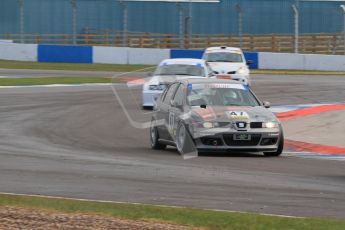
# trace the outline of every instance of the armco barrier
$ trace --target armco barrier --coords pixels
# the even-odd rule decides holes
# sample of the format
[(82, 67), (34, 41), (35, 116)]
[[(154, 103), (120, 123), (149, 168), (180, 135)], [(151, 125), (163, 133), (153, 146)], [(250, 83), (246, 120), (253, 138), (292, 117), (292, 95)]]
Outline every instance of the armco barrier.
[(76, 63), (93, 63), (92, 58), (93, 57), (92, 52), (92, 47), (86, 46), (71, 46), (51, 45), (38, 45), (38, 61), (41, 62), (53, 62)]
[(5, 60), (27, 61), (37, 61), (37, 45), (33, 44), (21, 44), (5, 43), (1, 43), (0, 46), (0, 59)]
[[(172, 49), (170, 52), (170, 58), (202, 58), (203, 52), (203, 50), (188, 50)], [(245, 55), (246, 60), (251, 60), (253, 63), (249, 65), (249, 68), (252, 69), (257, 69), (258, 67), (258, 53), (256, 52), (244, 52), (244, 57)]]
[(268, 53), (262, 52), (264, 53), (259, 53), (259, 69), (283, 69), (306, 70), (310, 70), (333, 71), (345, 71), (345, 56), (341, 55), (330, 55), (308, 54), (302, 54), (280, 53)]

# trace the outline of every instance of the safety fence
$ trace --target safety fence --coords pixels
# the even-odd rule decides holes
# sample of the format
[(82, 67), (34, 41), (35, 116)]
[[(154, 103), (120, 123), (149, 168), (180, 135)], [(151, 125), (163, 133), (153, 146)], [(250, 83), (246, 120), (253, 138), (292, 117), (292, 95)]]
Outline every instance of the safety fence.
[[(113, 33), (107, 33), (105, 30), (105, 33), (88, 33), (75, 35), (71, 34), (4, 34), (0, 35), (0, 39), (6, 39), (11, 40), (16, 43), (43, 44), (55, 44), (68, 45), (73, 44), (78, 45), (101, 46), (129, 47), (138, 48), (164, 48), (203, 49), (207, 47), (225, 45), (230, 46), (241, 47), (245, 51), (268, 52), (277, 52), (290, 53), (294, 52), (296, 44), (295, 36), (290, 34), (271, 34), (259, 35), (245, 34), (241, 37), (227, 34), (214, 34), (210, 35), (202, 34), (193, 34), (191, 37), (187, 36), (181, 36), (177, 34), (130, 33), (124, 33), (120, 31)], [(320, 33), (316, 34), (300, 34), (298, 40), (298, 49), (299, 53), (330, 54), (344, 54), (344, 42), (343, 35), (339, 33)]]

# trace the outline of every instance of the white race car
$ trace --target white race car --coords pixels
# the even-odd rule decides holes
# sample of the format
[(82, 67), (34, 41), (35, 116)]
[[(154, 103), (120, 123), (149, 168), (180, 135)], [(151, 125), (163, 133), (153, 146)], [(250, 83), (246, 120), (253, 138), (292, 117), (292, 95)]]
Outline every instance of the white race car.
[(149, 81), (145, 82), (143, 86), (143, 105), (142, 105), (144, 109), (153, 107), (156, 98), (163, 92), (167, 85), (175, 81), (180, 79), (193, 78), (208, 78), (214, 76), (213, 71), (205, 61), (201, 59), (181, 58), (175, 59), (167, 59), (162, 61), (157, 67), (152, 77)]
[(219, 79), (230, 79), (239, 81), (246, 85), (250, 86), (250, 79), (249, 75), (250, 73), (249, 69), (247, 65), (252, 63), (252, 61), (246, 61), (243, 53), (241, 49), (232, 47), (220, 46), (222, 47), (211, 47), (206, 49), (203, 56), (203, 59), (208, 62), (210, 66)]

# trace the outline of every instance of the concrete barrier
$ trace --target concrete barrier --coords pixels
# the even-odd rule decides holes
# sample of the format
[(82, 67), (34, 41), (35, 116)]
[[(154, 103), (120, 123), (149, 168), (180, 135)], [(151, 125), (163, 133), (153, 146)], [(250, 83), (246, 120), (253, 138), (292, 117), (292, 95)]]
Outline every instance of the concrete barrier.
[(259, 69), (273, 69), (308, 70), (312, 70), (335, 71), (345, 71), (345, 56), (341, 55), (330, 55), (308, 54), (281, 53), (272, 53), (260, 52), (259, 55)]
[(93, 63), (113, 64), (127, 64), (129, 63), (128, 56), (128, 49), (130, 48), (120, 47), (108, 47), (96, 46), (94, 47), (93, 48)]
[(0, 43), (0, 59), (5, 60), (27, 61), (37, 61), (37, 45), (33, 44), (24, 44), (4, 43)]
[(73, 63), (92, 63), (92, 47), (86, 46), (73, 46), (51, 45), (38, 45), (38, 61), (41, 62), (50, 62)]
[(129, 48), (128, 51), (128, 64), (139, 64), (156, 65), (164, 59), (166, 59), (170, 58), (170, 50), (168, 49), (160, 49), (140, 48)]

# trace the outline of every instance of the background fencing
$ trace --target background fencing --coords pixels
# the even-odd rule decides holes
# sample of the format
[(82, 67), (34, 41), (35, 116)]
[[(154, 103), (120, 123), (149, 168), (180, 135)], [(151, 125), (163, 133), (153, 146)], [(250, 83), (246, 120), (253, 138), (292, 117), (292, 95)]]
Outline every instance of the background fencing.
[(49, 44), (105, 45), (112, 46), (175, 48), (204, 48), (211, 45), (229, 45), (238, 46), (249, 51), (292, 52), (313, 53), (343, 54), (345, 49), (343, 36), (344, 30), (344, 12), (341, 7), (344, 1), (263, 0), (222, 0), (218, 3), (191, 3), (143, 2), (131, 2), (112, 0), (0, 0), (0, 39), (9, 39), (15, 42)]

